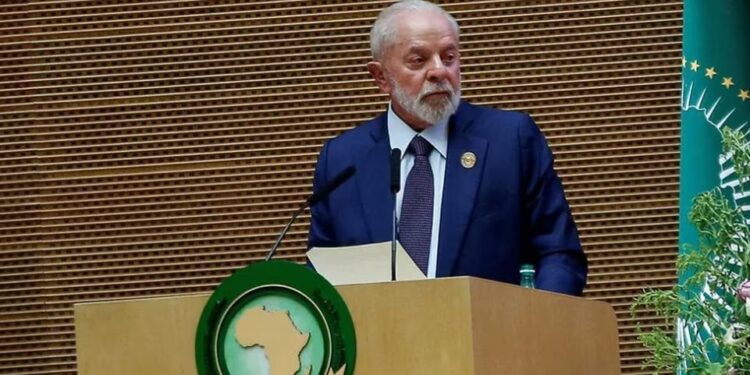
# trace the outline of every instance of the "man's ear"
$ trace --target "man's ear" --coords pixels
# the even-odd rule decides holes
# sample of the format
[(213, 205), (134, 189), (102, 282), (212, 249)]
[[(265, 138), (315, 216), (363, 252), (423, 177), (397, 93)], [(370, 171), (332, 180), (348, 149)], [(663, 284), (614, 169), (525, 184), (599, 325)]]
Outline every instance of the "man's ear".
[(367, 68), (371, 76), (382, 92), (390, 94), (391, 90), (390, 83), (386, 77), (386, 73), (384, 68), (381, 62), (376, 61), (372, 61), (367, 64)]

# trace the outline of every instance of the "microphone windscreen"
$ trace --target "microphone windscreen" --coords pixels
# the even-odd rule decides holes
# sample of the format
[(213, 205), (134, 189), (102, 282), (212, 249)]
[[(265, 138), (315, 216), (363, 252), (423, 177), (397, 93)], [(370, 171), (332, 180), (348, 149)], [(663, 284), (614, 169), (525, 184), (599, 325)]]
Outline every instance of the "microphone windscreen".
[(351, 177), (355, 173), (356, 169), (354, 166), (349, 166), (343, 170), (337, 175), (326, 185), (319, 191), (310, 196), (307, 202), (308, 205), (313, 205), (330, 194), (334, 190), (340, 185)]
[(397, 148), (391, 149), (390, 162), (390, 189), (393, 194), (399, 193), (400, 188), (400, 174), (401, 154), (401, 150)]

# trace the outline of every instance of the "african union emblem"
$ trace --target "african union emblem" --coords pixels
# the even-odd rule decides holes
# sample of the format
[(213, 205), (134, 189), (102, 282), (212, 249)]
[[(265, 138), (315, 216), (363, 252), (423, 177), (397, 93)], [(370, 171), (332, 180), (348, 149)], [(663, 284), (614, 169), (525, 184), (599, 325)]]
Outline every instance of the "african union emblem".
[(279, 261), (268, 261), (250, 265), (223, 281), (209, 299), (202, 313), (196, 335), (196, 362), (199, 375), (349, 375), (353, 374), (356, 351), (356, 341), (351, 316), (343, 300), (332, 285), (319, 275), (306, 267), (294, 263)]

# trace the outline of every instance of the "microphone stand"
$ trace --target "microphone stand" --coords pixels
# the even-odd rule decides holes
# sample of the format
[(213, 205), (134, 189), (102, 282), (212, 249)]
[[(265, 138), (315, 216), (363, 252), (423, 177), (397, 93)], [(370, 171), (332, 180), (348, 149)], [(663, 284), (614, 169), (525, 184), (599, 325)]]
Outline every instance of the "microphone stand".
[[(396, 255), (397, 249), (396, 242), (396, 238), (397, 232), (396, 234), (397, 221), (396, 204), (394, 204), (393, 211), (393, 222), (392, 233), (391, 256), (391, 281), (396, 281)], [(395, 193), (394, 198), (395, 200)]]
[(391, 151), (390, 167), (391, 169), (391, 191), (394, 199), (392, 221), (392, 232), (391, 255), (391, 281), (396, 281), (396, 256), (397, 248), (396, 244), (397, 232), (397, 194), (400, 189), (400, 175), (401, 149), (396, 148)]
[(308, 207), (314, 205), (329, 195), (333, 191), (338, 188), (341, 184), (350, 178), (355, 172), (355, 167), (349, 166), (336, 175), (330, 182), (318, 191), (310, 195), (301, 206), (296, 210), (291, 218), (281, 232), (273, 246), (266, 256), (265, 261), (269, 261), (273, 256), (277, 250), (286, 234), (297, 217)]
[(269, 261), (272, 258), (284, 237), (291, 227), (292, 223), (296, 220), (297, 216), (303, 212), (309, 205), (306, 201), (306, 204), (305, 204), (296, 210), (291, 218), (281, 232), (271, 250), (266, 256), (265, 261)]

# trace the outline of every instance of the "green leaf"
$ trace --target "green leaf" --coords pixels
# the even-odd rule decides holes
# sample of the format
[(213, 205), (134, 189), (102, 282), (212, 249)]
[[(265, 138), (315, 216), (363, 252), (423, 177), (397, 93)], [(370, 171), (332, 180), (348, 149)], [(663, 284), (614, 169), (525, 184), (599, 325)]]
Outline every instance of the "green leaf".
[(722, 365), (717, 363), (710, 363), (706, 369), (706, 374), (709, 375), (725, 375), (723, 374), (722, 373)]

